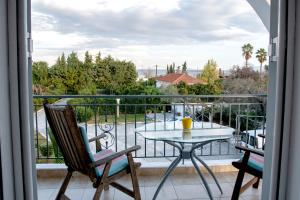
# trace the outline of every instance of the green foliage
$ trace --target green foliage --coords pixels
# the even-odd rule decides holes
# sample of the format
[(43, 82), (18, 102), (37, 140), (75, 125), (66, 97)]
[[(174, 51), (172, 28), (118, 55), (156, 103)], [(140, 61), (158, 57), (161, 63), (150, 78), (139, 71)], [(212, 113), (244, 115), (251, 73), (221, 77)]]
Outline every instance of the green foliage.
[(171, 66), (167, 65), (167, 74), (174, 73), (175, 73), (175, 63), (174, 62), (170, 65)]
[(199, 78), (207, 83), (208, 84), (198, 84), (194, 85), (190, 88), (190, 92), (191, 92), (194, 94), (199, 94), (197, 95), (204, 94), (210, 94), (214, 95), (221, 94), (223, 90), (222, 88), (221, 81), (219, 77), (218, 65), (217, 64), (215, 60), (211, 59), (204, 65), (204, 67), (202, 72), (198, 78)]
[(214, 84), (195, 84), (188, 87), (188, 92), (189, 94), (202, 95), (218, 95), (222, 93), (223, 91), (222, 87), (221, 82), (219, 79), (217, 82), (216, 80)]
[(48, 144), (48, 147), (46, 143), (43, 143), (39, 145), (39, 150), (42, 156), (45, 157), (51, 156), (53, 153), (53, 148), (51, 144)]
[(87, 121), (93, 116), (94, 112), (92, 108), (88, 107), (84, 107), (78, 106), (80, 107), (76, 107), (75, 114), (76, 112), (76, 117), (78, 122), (85, 122)]
[(167, 86), (161, 86), (159, 89), (162, 94), (169, 95), (178, 95), (179, 93), (177, 87), (174, 85), (169, 85)]
[(263, 64), (267, 59), (267, 53), (265, 49), (263, 48), (259, 48), (261, 49), (258, 49), (256, 53), (256, 57), (258, 60), (260, 64), (260, 78), (262, 75), (262, 70)]
[(46, 62), (40, 61), (38, 62), (33, 62), (32, 67), (32, 80), (34, 85), (38, 85), (47, 86), (48, 84), (48, 64)]
[(178, 83), (177, 86), (178, 93), (181, 95), (185, 95), (189, 94), (188, 86), (184, 81), (183, 83), (182, 81)]
[(95, 95), (97, 91), (96, 85), (91, 83), (91, 84), (87, 86), (88, 87), (82, 89), (78, 91), (78, 94), (83, 95)]
[(97, 62), (95, 64), (96, 71), (95, 73), (96, 75), (95, 80), (97, 87), (105, 90), (107, 94), (122, 94), (126, 88), (135, 86), (136, 81), (137, 77), (137, 74), (135, 66), (132, 62), (122, 61), (116, 60), (109, 56), (103, 59), (102, 58), (98, 56)]
[(100, 52), (96, 56), (94, 62), (91, 54), (87, 51), (83, 62), (79, 60), (77, 53), (73, 52), (65, 58), (63, 53), (52, 67), (48, 68), (47, 63), (43, 62), (37, 62), (33, 63), (33, 79), (36, 86), (33, 88), (36, 93), (45, 93), (44, 91), (57, 95), (62, 94), (96, 94), (96, 90), (100, 90), (107, 94), (122, 94), (127, 87), (135, 87), (137, 76), (135, 65), (129, 61), (121, 61), (108, 56), (102, 59)]
[(182, 73), (188, 72), (187, 71), (187, 65), (186, 60), (182, 65)]
[(200, 76), (201, 79), (209, 84), (213, 85), (215, 82), (219, 80), (219, 75), (218, 66), (215, 60), (211, 59), (204, 65), (203, 70)]
[(245, 63), (245, 67), (248, 67), (248, 60), (252, 57), (253, 51), (253, 47), (249, 42), (248, 44), (244, 44), (242, 47), (242, 54), (244, 57), (246, 62)]
[(256, 57), (260, 63), (262, 65), (267, 59), (267, 53), (265, 49), (263, 48), (259, 48), (261, 49), (258, 49), (256, 53)]
[(63, 156), (58, 146), (54, 136), (51, 129), (48, 132), (52, 146), (54, 154), (56, 159), (56, 163), (62, 163), (64, 162), (62, 158), (63, 158)]
[(252, 79), (256, 81), (259, 80), (259, 73), (256, 71), (251, 67), (244, 67), (240, 68), (240, 67), (236, 65), (235, 67), (234, 65), (230, 71), (231, 73), (229, 77), (230, 78), (235, 79), (239, 78), (244, 79)]
[[(245, 105), (232, 105), (229, 109), (229, 105), (223, 104), (224, 105), (218, 104), (214, 104), (213, 109), (211, 106), (207, 106), (203, 109), (205, 110), (200, 110), (196, 111), (195, 116), (195, 120), (200, 121), (209, 121), (209, 116), (211, 116), (213, 122), (225, 125), (227, 126), (231, 125), (232, 128), (236, 128), (236, 120), (238, 115), (259, 116), (264, 116), (266, 112), (265, 108), (266, 109), (260, 101), (253, 101), (254, 104), (249, 106)], [(261, 118), (256, 118), (258, 119), (253, 118), (250, 120), (248, 118), (248, 125), (247, 125), (246, 121), (247, 117), (242, 117), (244, 118), (240, 118), (241, 121), (240, 126), (241, 124), (240, 130), (242, 131), (246, 130), (248, 126), (248, 130), (251, 130), (260, 128), (258, 123)]]

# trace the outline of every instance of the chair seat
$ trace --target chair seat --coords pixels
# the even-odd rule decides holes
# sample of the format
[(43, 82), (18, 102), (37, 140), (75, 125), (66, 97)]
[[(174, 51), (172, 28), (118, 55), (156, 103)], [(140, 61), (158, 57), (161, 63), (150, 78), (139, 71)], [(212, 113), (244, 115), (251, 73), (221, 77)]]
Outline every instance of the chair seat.
[[(260, 177), (262, 177), (264, 164), (264, 157), (254, 154), (250, 154), (250, 155), (247, 166), (246, 171), (251, 174)], [(242, 162), (243, 156), (241, 159), (235, 162), (232, 162), (232, 165), (237, 168), (240, 169), (242, 166)]]
[(264, 158), (265, 157), (261, 156), (255, 154), (251, 154), (248, 161), (248, 166), (253, 168), (259, 171), (263, 172), (264, 162)]
[[(115, 159), (113, 159), (109, 172), (109, 175), (107, 176), (111, 176), (125, 169), (129, 166), (128, 163), (127, 157), (123, 155)], [(95, 154), (94, 155), (94, 160), (96, 161), (106, 157), (114, 153), (114, 151), (107, 149), (105, 149)], [(103, 172), (104, 166), (105, 166), (104, 164), (99, 166), (96, 169), (96, 175), (99, 177), (101, 177)]]

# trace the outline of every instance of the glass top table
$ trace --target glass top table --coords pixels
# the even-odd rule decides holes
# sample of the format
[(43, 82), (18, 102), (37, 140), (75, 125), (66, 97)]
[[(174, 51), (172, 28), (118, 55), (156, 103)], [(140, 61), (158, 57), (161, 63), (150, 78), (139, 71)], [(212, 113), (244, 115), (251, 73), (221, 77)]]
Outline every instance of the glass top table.
[(152, 199), (155, 200), (161, 188), (168, 177), (171, 173), (177, 166), (181, 160), (187, 159), (191, 160), (197, 172), (202, 180), (210, 198), (213, 199), (211, 191), (204, 176), (196, 162), (197, 159), (208, 171), (214, 179), (221, 193), (223, 193), (219, 183), (215, 176), (209, 167), (201, 158), (196, 155), (195, 150), (204, 146), (205, 145), (215, 141), (230, 140), (233, 136), (233, 132), (236, 131), (232, 128), (213, 123), (206, 122), (194, 124), (192, 129), (188, 130), (183, 130), (182, 128), (181, 121), (174, 122), (168, 122), (150, 123), (139, 127), (134, 131), (146, 139), (159, 141), (163, 141), (173, 146), (179, 150), (179, 154), (176, 158), (171, 164), (166, 171)]

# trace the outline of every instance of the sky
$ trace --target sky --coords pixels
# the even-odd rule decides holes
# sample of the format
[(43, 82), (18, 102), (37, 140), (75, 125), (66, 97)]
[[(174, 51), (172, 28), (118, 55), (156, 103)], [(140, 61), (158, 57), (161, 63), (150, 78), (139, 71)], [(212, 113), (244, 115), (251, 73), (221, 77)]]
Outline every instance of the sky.
[[(250, 5), (244, 0), (32, 0), (32, 29), (34, 45), (33, 61), (47, 61), (51, 67), (62, 53), (68, 54), (74, 51), (78, 53), (79, 57), (83, 58), (84, 52), (88, 51), (93, 55), (100, 51), (102, 56), (110, 55), (121, 60), (133, 61), (137, 67), (145, 69), (152, 68), (156, 65), (160, 68), (166, 68), (166, 65), (174, 62), (179, 66), (186, 60), (188, 68), (201, 69), (208, 59), (215, 59), (221, 69), (228, 69), (234, 65), (244, 65), (241, 48), (244, 43), (251, 43), (254, 47), (254, 52), (261, 47), (267, 49), (269, 37), (268, 32)], [(250, 62), (254, 66), (260, 66), (254, 54)]]

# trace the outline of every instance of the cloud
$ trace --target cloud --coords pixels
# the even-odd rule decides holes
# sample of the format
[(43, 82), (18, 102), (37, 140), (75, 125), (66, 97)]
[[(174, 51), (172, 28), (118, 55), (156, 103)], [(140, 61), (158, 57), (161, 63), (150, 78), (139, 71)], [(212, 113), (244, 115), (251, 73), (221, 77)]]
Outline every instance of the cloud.
[[(226, 0), (222, 1), (210, 0), (183, 0), (178, 3), (178, 8), (167, 11), (148, 9), (144, 6), (139, 6), (127, 8), (119, 12), (115, 12), (111, 10), (103, 10), (87, 9), (84, 11), (79, 11), (74, 8), (62, 7), (58, 4), (48, 3), (44, 1), (36, 1), (33, 5), (34, 10), (33, 21), (35, 21), (34, 28), (55, 31), (62, 34), (67, 34), (74, 33), (97, 40), (97, 38), (106, 38), (116, 44), (120, 44), (112, 41), (116, 38), (126, 43), (138, 44), (154, 44), (158, 45), (167, 44), (179, 44), (201, 42), (206, 42), (220, 40), (226, 40), (249, 37), (253, 30), (264, 31), (260, 28), (256, 29), (263, 26), (257, 23), (257, 17), (254, 12), (245, 12), (241, 14), (236, 14), (237, 6), (232, 6), (234, 0)], [(37, 12), (44, 14), (36, 14)]]
[(32, 5), (33, 14), (32, 16), (34, 36), (37, 36), (36, 41), (36, 49), (59, 50), (102, 49), (122, 48), (128, 46), (142, 46), (195, 45), (213, 43), (225, 41), (235, 41), (240, 40), (248, 41), (259, 36), (267, 34), (267, 32), (255, 13), (246, 1), (226, 0), (146, 0), (142, 1), (136, 0), (92, 0), (88, 1), (80, 0), (66, 0), (62, 1), (56, 0), (33, 0)]

